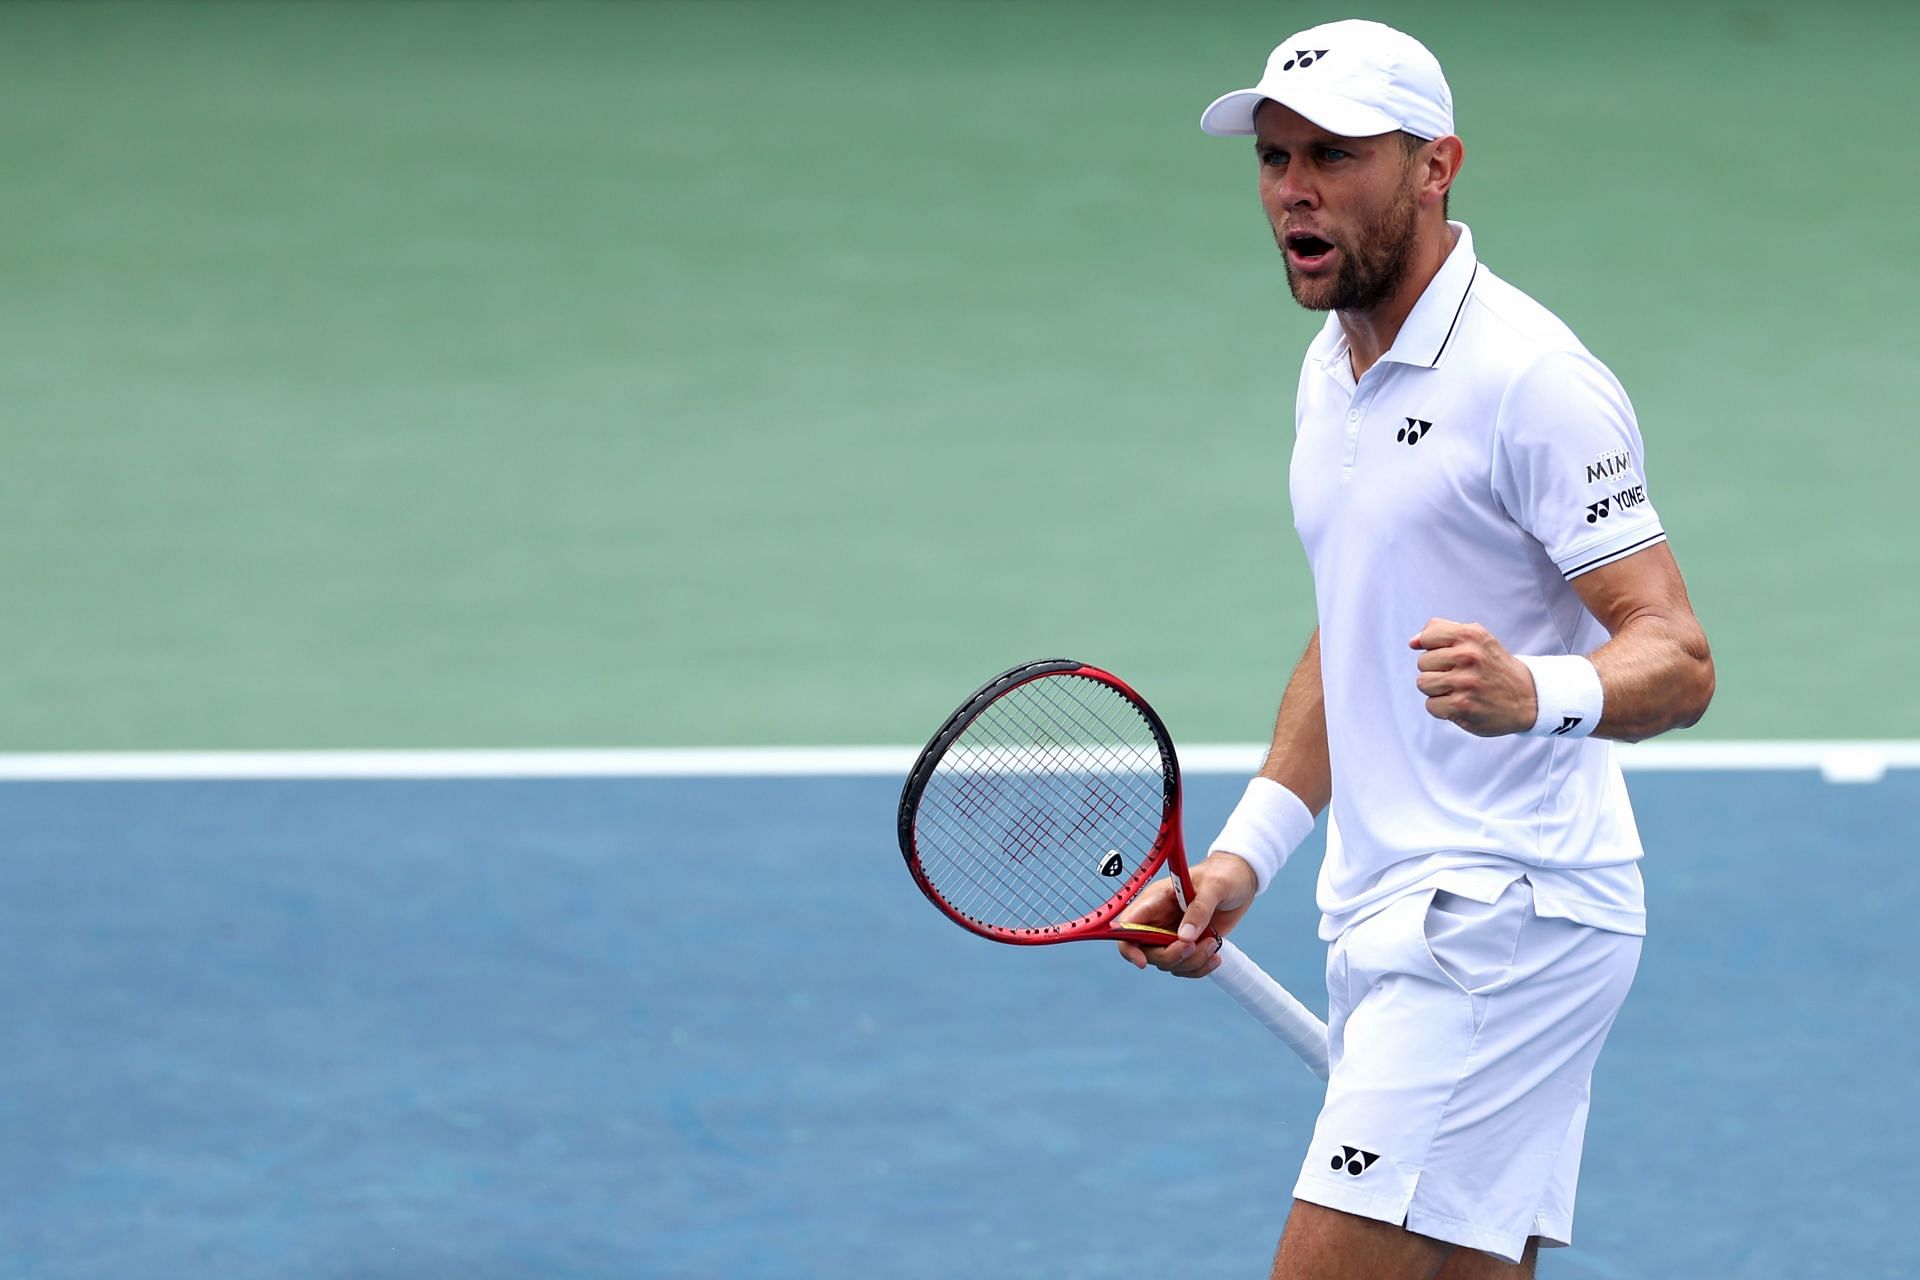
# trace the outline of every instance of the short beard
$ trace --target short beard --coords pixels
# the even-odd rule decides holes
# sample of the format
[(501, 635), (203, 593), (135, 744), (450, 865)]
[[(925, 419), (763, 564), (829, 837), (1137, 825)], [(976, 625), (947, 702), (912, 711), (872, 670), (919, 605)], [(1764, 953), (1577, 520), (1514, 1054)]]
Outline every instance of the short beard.
[(1368, 312), (1393, 297), (1406, 277), (1416, 248), (1418, 203), (1413, 191), (1406, 187), (1377, 220), (1359, 229), (1348, 244), (1341, 245), (1343, 260), (1332, 280), (1310, 278), (1297, 273), (1286, 255), (1284, 237), (1277, 227), (1274, 232), (1285, 262), (1289, 286), (1295, 301), (1307, 310)]

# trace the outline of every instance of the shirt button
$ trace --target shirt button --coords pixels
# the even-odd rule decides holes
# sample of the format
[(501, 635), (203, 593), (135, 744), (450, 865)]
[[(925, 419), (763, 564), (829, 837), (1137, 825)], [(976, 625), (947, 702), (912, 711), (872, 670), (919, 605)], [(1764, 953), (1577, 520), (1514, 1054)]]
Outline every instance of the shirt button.
[(1350, 411), (1346, 418), (1350, 423), (1359, 421), (1361, 416), (1358, 411)]

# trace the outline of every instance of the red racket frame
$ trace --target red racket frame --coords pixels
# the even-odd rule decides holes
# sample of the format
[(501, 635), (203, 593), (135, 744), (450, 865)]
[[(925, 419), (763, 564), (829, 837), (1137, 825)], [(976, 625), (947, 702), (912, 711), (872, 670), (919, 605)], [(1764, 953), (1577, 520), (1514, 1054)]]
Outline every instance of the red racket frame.
[[(1144, 945), (1164, 945), (1178, 935), (1154, 926), (1115, 923), (1116, 919), (1165, 865), (1178, 880), (1185, 902), (1194, 896), (1181, 829), (1182, 787), (1177, 755), (1163, 722), (1147, 701), (1124, 681), (1109, 671), (1070, 659), (1050, 659), (1017, 666), (989, 681), (948, 718), (917, 760), (903, 790), (898, 817), (898, 839), (909, 870), (924, 895), (949, 918), (969, 931), (999, 942), (1029, 946), (1093, 940), (1130, 941)], [(1149, 725), (1161, 755), (1165, 803), (1160, 830), (1148, 858), (1100, 907), (1072, 921), (1041, 928), (1009, 928), (975, 920), (951, 904), (928, 879), (918, 858), (915, 818), (919, 800), (940, 760), (963, 732), (989, 706), (1011, 691), (1041, 678), (1085, 677), (1113, 688), (1137, 708)]]

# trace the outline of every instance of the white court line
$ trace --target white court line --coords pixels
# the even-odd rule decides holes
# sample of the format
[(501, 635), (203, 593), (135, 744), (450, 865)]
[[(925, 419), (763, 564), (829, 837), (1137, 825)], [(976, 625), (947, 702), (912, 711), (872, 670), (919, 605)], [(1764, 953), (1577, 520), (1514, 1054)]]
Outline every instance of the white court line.
[[(918, 754), (914, 747), (801, 747), (793, 748), (679, 748), (506, 750), (373, 750), (209, 752), (69, 752), (0, 754), (0, 781), (112, 781), (432, 779), (495, 778), (903, 776)], [(1873, 782), (1891, 768), (1920, 768), (1920, 740), (1695, 742), (1681, 740), (1620, 746), (1622, 768), (1633, 772), (1817, 770), (1831, 782)], [(1180, 749), (1183, 771), (1196, 775), (1249, 775), (1264, 757), (1262, 744), (1201, 744)]]

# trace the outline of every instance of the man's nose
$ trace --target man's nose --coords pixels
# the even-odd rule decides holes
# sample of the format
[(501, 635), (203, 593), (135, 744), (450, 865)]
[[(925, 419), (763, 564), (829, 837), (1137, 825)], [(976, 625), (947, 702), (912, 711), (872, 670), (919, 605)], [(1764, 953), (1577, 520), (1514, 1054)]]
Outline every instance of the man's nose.
[(1275, 180), (1273, 196), (1281, 206), (1287, 208), (1312, 208), (1317, 206), (1317, 194), (1312, 185), (1299, 176), (1296, 168), (1290, 167)]

